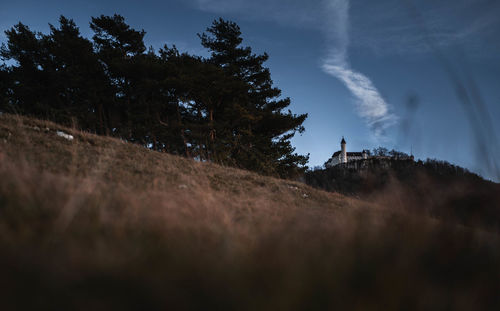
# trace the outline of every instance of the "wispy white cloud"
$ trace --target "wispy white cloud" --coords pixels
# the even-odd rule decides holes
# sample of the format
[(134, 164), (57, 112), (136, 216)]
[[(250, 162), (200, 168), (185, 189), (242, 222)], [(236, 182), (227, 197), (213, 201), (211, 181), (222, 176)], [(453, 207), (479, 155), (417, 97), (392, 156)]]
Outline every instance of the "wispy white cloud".
[(395, 123), (398, 118), (390, 112), (389, 106), (380, 94), (371, 80), (363, 74), (352, 69), (350, 65), (347, 52), (349, 44), (349, 9), (350, 5), (349, 0), (329, 0), (325, 4), (325, 11), (329, 17), (325, 24), (325, 32), (328, 39), (329, 49), (327, 57), (323, 61), (322, 68), (324, 72), (337, 78), (345, 85), (356, 99), (357, 112), (367, 123), (373, 131), (377, 138), (382, 138), (386, 129)]
[(388, 127), (394, 124), (396, 120), (396, 116), (389, 111), (389, 107), (376, 88), (370, 79), (362, 74), (351, 69), (347, 66), (339, 66), (334, 64), (326, 63), (322, 66), (325, 72), (337, 78), (345, 84), (345, 85), (357, 99), (357, 110), (360, 117), (364, 118), (377, 137), (381, 138), (384, 134), (384, 130)]

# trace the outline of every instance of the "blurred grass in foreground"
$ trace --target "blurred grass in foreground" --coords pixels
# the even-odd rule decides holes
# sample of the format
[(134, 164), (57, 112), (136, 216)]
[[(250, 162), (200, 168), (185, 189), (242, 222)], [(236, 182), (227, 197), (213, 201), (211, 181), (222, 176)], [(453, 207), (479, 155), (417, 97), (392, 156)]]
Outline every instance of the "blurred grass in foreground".
[(500, 308), (500, 241), (497, 233), (485, 230), (480, 226), (463, 226), (405, 210), (384, 195), (384, 201), (366, 202), (336, 194), (319, 191), (295, 182), (264, 177), (251, 173), (152, 152), (119, 141), (60, 128), (75, 135), (74, 142), (55, 136), (57, 125), (32, 119), (2, 116), (0, 123), (0, 309), (5, 310), (65, 310), (159, 310), (226, 309), (249, 310), (443, 310), (494, 310)]

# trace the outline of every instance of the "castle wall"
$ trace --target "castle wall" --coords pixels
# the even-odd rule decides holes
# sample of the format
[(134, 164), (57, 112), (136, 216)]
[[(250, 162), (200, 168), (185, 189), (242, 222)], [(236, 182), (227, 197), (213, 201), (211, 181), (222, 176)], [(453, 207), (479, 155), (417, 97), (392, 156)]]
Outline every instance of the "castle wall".
[(333, 157), (326, 163), (325, 164), (326, 167), (332, 167), (337, 165), (341, 163), (342, 163), (340, 154), (339, 156)]
[(366, 159), (365, 157), (361, 156), (348, 156), (348, 162), (351, 161)]

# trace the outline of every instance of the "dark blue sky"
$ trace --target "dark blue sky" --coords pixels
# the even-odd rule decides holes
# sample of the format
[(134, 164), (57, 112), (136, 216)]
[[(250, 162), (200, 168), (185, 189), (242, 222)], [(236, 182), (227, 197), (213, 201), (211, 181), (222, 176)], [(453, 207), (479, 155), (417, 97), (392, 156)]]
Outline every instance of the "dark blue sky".
[[(495, 166), (499, 165), (500, 103), (500, 2), (488, 0), (401, 1), (329, 0), (308, 1), (298, 0), (248, 0), (82, 1), (0, 1), (0, 30), (5, 30), (20, 21), (37, 31), (48, 32), (48, 23), (56, 24), (60, 14), (74, 19), (84, 35), (90, 37), (89, 21), (91, 16), (121, 14), (132, 27), (146, 30), (146, 44), (157, 48), (165, 44), (175, 44), (180, 50), (207, 56), (196, 37), (218, 16), (236, 21), (242, 29), (245, 44), (250, 46), (258, 53), (267, 52), (270, 56), (268, 63), (274, 82), (292, 101), (292, 112), (310, 114), (305, 124), (306, 132), (292, 140), (299, 153), (310, 153), (310, 166), (321, 165), (338, 149), (341, 136), (346, 136), (348, 151), (371, 149), (380, 145), (413, 153), (418, 158), (438, 158), (466, 167), (488, 178), (499, 180)], [(1, 33), (0, 41), (5, 43), (5, 35)]]

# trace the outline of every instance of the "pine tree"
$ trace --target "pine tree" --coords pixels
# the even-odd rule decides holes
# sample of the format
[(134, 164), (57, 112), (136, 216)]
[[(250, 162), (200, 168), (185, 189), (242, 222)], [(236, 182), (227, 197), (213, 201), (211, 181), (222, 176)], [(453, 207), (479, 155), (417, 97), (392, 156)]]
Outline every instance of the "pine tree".
[(268, 54), (257, 55), (253, 54), (251, 47), (241, 47), (243, 41), (239, 27), (236, 23), (220, 19), (214, 21), (211, 27), (207, 28), (205, 33), (199, 35), (202, 45), (211, 51), (210, 62), (223, 69), (227, 74), (244, 82), (246, 86), (244, 93), (234, 94), (230, 101), (225, 103), (224, 112), (225, 125), (229, 126), (226, 131), (225, 139), (231, 142), (233, 159), (239, 165), (246, 168), (268, 174), (273, 174), (288, 177), (296, 175), (305, 170), (308, 157), (296, 154), (294, 149), (291, 145), (290, 140), (296, 132), (302, 133), (305, 129), (302, 125), (308, 114), (297, 115), (292, 114), (290, 110), (283, 112), (290, 104), (290, 98), (281, 98), (281, 90), (273, 86), (269, 69), (263, 66), (268, 59)]
[(45, 54), (41, 34), (31, 31), (28, 26), (18, 23), (10, 29), (5, 32), (7, 39), (7, 44), (2, 45), (0, 53), (3, 61), (5, 60), (16, 63), (8, 68), (4, 67), (3, 73), (8, 75), (12, 87), (9, 102), (9, 111), (18, 113), (31, 115), (44, 118), (49, 118), (52, 114), (50, 102), (47, 98), (47, 86), (48, 77), (43, 67), (44, 63), (43, 59)]
[(133, 89), (132, 84), (132, 80), (138, 80), (137, 75), (139, 59), (146, 50), (143, 39), (145, 34), (144, 30), (139, 31), (132, 28), (127, 24), (122, 16), (116, 14), (112, 16), (105, 16), (93, 17), (90, 26), (94, 33), (93, 37), (94, 47), (101, 63), (104, 65), (104, 69), (111, 82), (115, 96), (113, 101), (108, 108), (112, 120), (111, 125), (114, 130), (114, 134), (121, 136), (133, 142), (145, 143), (141, 138), (134, 134), (135, 131), (142, 131), (143, 129), (135, 128), (143, 126), (137, 122), (135, 111), (140, 104), (136, 99), (138, 95), (133, 93), (138, 89)]
[(157, 120), (162, 129), (167, 151), (173, 153), (191, 157), (191, 144), (188, 136), (190, 132), (187, 124), (192, 117), (183, 102), (189, 102), (187, 86), (184, 82), (186, 74), (185, 69), (186, 63), (191, 63), (192, 57), (185, 53), (181, 54), (175, 46), (171, 48), (165, 45), (159, 52), (161, 62), (163, 65), (163, 77), (161, 81), (163, 92), (163, 96), (166, 100), (162, 106), (163, 114), (157, 118)]
[(107, 132), (105, 122), (106, 118), (104, 110), (108, 102), (112, 101), (112, 96), (109, 79), (105, 75), (103, 68), (93, 50), (92, 42), (81, 36), (78, 28), (72, 20), (61, 15), (59, 22), (59, 29), (50, 24), (51, 33), (43, 38), (48, 56), (45, 70), (50, 76), (50, 85), (51, 93), (55, 95), (53, 99), (61, 110), (64, 116), (77, 121), (80, 128), (97, 132), (103, 134)]

